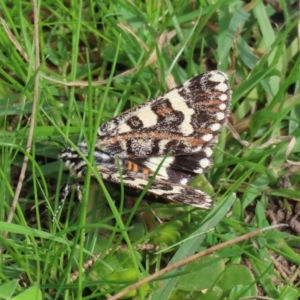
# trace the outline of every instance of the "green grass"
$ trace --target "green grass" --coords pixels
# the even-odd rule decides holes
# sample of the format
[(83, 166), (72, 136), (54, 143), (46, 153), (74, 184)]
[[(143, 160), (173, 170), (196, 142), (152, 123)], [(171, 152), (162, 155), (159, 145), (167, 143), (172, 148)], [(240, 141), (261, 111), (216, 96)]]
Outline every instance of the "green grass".
[[(4, 27), (0, 26), (0, 167), (0, 231), (8, 233), (8, 238), (1, 234), (0, 298), (7, 299), (19, 295), (20, 299), (42, 299), (107, 299), (127, 286), (195, 253), (275, 223), (288, 223), (291, 228), (268, 231), (233, 246), (223, 248), (208, 257), (167, 273), (128, 295), (128, 299), (238, 299), (249, 296), (259, 295), (275, 299), (298, 299), (300, 294), (297, 274), (300, 263), (298, 252), (299, 247), (297, 210), (299, 197), (299, 167), (285, 160), (290, 138), (296, 138), (296, 144), (288, 158), (292, 161), (299, 161), (300, 79), (300, 60), (296, 25), (300, 18), (294, 11), (294, 1), (280, 1), (284, 22), (273, 24), (272, 20), (278, 12), (262, 1), (257, 1), (251, 6), (235, 1), (196, 1), (194, 6), (186, 1), (127, 1), (117, 0), (110, 4), (103, 1), (76, 1), (65, 3), (57, 1), (42, 1), (38, 12), (40, 55), (40, 67), (35, 71), (34, 33), (32, 3), (28, 1), (1, 2), (2, 16), (17, 43), (13, 43)], [(98, 175), (93, 179), (88, 175), (93, 173), (92, 158), (84, 184), (82, 202), (76, 201), (76, 192), (69, 197), (53, 223), (52, 218), (62, 199), (60, 190), (65, 184), (74, 182), (57, 159), (59, 152), (66, 146), (76, 147), (79, 141), (85, 140), (91, 145), (95, 145), (97, 128), (105, 121), (168, 90), (167, 78), (171, 73), (177, 85), (209, 69), (219, 69), (229, 75), (233, 92), (230, 122), (248, 146), (242, 145), (226, 128), (222, 132), (215, 153), (215, 164), (205, 180), (199, 178), (193, 183), (196, 188), (212, 190), (216, 205), (211, 211), (205, 211), (184, 206), (155, 203), (148, 205), (138, 195), (132, 205), (128, 205), (128, 195), (125, 187), (107, 191)], [(29, 158), (25, 177), (11, 223), (6, 221), (11, 208), (24, 156)], [(37, 113), (32, 116), (36, 73), (40, 74)], [(26, 151), (30, 123), (33, 116), (35, 124), (31, 152)], [(141, 251), (139, 247), (146, 243), (161, 247), (159, 252)], [(100, 254), (89, 270), (82, 271), (80, 265)], [(164, 32), (173, 35), (170, 40), (158, 41)], [(284, 272), (280, 271), (286, 263), (294, 271)], [(72, 281), (71, 274), (78, 270), (79, 279)], [(109, 80), (104, 84), (91, 84), (105, 79)], [(23, 54), (16, 48), (18, 43), (23, 50)], [(152, 53), (157, 57), (149, 63)]]

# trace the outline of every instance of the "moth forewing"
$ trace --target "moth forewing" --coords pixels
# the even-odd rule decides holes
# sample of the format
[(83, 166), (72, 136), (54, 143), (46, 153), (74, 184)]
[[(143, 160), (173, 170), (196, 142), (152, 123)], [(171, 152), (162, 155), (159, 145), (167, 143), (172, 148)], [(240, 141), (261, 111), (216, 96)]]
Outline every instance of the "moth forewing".
[(205, 147), (214, 141), (218, 135), (226, 120), (231, 93), (229, 86), (227, 75), (219, 71), (212, 71), (207, 73), (196, 76), (165, 94), (136, 107), (105, 123), (99, 128), (98, 133), (99, 139), (97, 143), (97, 148), (104, 149), (114, 155), (118, 154), (122, 158), (144, 158), (154, 156), (163, 156), (169, 153), (172, 155), (188, 155), (200, 152)]

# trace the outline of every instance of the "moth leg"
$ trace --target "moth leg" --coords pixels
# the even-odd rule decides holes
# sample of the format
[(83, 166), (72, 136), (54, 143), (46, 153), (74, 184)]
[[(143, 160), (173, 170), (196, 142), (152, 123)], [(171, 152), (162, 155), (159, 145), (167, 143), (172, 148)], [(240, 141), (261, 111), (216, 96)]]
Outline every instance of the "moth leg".
[(61, 214), (62, 210), (63, 207), (68, 197), (72, 192), (72, 191), (75, 186), (77, 195), (79, 201), (81, 202), (82, 198), (83, 190), (83, 185), (81, 181), (75, 181), (74, 183), (68, 184), (65, 185), (62, 192), (62, 197), (60, 201), (60, 203), (53, 215), (52, 220), (52, 222), (54, 222), (58, 219), (58, 215)]

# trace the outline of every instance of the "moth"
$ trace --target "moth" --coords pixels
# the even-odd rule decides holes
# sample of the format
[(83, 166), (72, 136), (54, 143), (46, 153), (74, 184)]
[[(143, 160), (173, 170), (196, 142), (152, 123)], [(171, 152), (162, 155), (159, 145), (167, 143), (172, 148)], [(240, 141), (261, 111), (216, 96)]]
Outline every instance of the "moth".
[[(131, 109), (101, 125), (97, 133), (97, 141), (94, 149), (89, 149), (86, 142), (79, 143), (78, 148), (84, 156), (88, 156), (89, 151), (93, 151), (95, 163), (100, 174), (104, 180), (116, 183), (122, 182), (128, 186), (139, 189), (144, 189), (155, 172), (158, 172), (147, 192), (177, 202), (201, 208), (210, 208), (213, 203), (211, 197), (204, 192), (187, 185), (198, 175), (207, 172), (211, 167), (213, 160), (213, 152), (221, 130), (226, 121), (231, 97), (231, 91), (227, 75), (220, 71), (211, 71), (194, 77), (164, 94)], [(86, 163), (74, 149), (69, 147), (62, 151), (59, 157), (76, 177), (84, 177), (87, 168)]]

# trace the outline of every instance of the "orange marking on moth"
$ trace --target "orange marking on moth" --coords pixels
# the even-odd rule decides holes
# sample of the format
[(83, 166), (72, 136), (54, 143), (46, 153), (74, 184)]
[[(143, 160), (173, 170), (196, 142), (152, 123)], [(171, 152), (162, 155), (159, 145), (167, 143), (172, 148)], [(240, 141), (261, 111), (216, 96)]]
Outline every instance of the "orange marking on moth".
[(105, 145), (111, 145), (118, 144), (120, 140), (127, 140), (142, 139), (149, 140), (150, 137), (153, 140), (173, 140), (182, 141), (190, 144), (191, 145), (201, 145), (205, 142), (194, 137), (189, 137), (183, 136), (180, 134), (171, 133), (157, 132), (146, 133), (134, 132), (129, 132), (131, 133), (126, 133), (121, 135), (117, 137), (112, 137), (101, 140), (101, 143), (97, 143), (102, 146)]
[(132, 171), (137, 172), (138, 172), (139, 168), (140, 167), (136, 164), (133, 164), (133, 168)]
[(127, 170), (134, 172), (138, 172), (139, 168), (140, 167), (136, 164), (131, 162), (132, 161), (127, 161)]
[[(206, 97), (204, 102), (202, 98), (200, 102), (199, 100), (197, 103), (197, 104), (203, 107), (218, 106), (220, 104), (224, 103), (224, 102), (218, 99), (216, 99), (219, 96), (215, 96), (215, 99), (206, 99), (208, 98)], [(220, 95), (222, 95), (221, 93)], [(201, 97), (203, 98), (205, 97)]]
[(127, 170), (131, 171), (132, 167), (132, 164), (129, 160), (127, 163)]
[(212, 134), (213, 133), (212, 130), (204, 128), (198, 128), (198, 132), (204, 134)]
[(157, 106), (159, 107), (155, 108), (155, 113), (160, 116), (165, 117), (165, 116), (170, 114), (175, 111), (174, 110), (172, 107)]
[(144, 175), (149, 175), (150, 171), (149, 173), (149, 169), (145, 168), (144, 167), (142, 171)]

